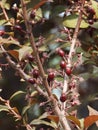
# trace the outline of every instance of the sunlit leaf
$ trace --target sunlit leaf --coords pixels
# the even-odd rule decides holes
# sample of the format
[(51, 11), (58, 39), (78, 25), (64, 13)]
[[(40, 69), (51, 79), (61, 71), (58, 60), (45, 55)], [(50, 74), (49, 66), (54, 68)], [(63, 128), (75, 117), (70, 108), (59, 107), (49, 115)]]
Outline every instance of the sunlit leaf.
[(31, 54), (32, 50), (32, 48), (28, 46), (22, 46), (22, 48), (18, 50), (19, 54), (19, 60), (21, 60), (27, 56), (25, 55)]
[(37, 91), (33, 91), (30, 96), (33, 97), (37, 95), (39, 93)]
[(36, 12), (36, 17), (35, 18), (38, 22), (42, 17), (42, 11), (40, 7)]
[(98, 121), (98, 115), (93, 115), (86, 117), (84, 120), (84, 127), (87, 128), (97, 121)]
[(20, 46), (20, 43), (16, 40), (11, 37), (7, 38), (0, 38), (0, 44), (8, 44), (6, 45), (14, 44), (18, 46)]
[(39, 51), (48, 51), (48, 48), (44, 45), (40, 47), (39, 46)]
[(36, 119), (32, 121), (31, 121), (30, 125), (38, 125), (42, 124), (53, 127), (53, 128), (57, 128), (57, 126), (54, 122), (50, 121), (52, 122), (43, 121), (45, 120)]
[(10, 5), (11, 4), (7, 3), (4, 5), (5, 9), (9, 10), (10, 9)]
[(26, 93), (23, 91), (18, 91), (14, 93), (10, 98), (10, 100), (11, 100), (17, 97), (18, 96), (24, 95)]
[(96, 29), (98, 29), (98, 22), (94, 22), (94, 24), (90, 26)]
[(66, 118), (70, 120), (76, 124), (77, 126), (81, 127), (79, 119), (78, 119), (74, 116), (67, 116)]
[(43, 113), (38, 119), (41, 119), (39, 120), (46, 118), (47, 118), (48, 114), (47, 112)]
[(98, 17), (98, 2), (94, 0), (91, 0), (91, 4), (92, 2), (91, 6), (94, 10), (96, 14), (95, 15), (97, 19)]
[(29, 106), (25, 106), (22, 111), (22, 115), (23, 115), (28, 111), (31, 106), (27, 105)]
[(4, 19), (0, 20), (0, 26), (6, 23), (6, 21), (7, 20)]
[[(65, 27), (74, 28), (76, 27), (77, 21), (79, 16), (75, 14), (67, 16), (66, 17), (63, 22), (63, 24)], [(86, 23), (83, 19), (81, 22), (80, 28), (86, 28), (90, 25), (87, 23)]]
[(4, 111), (8, 112), (9, 111), (8, 107), (4, 105), (0, 105), (0, 112)]
[(82, 130), (84, 130), (84, 118), (80, 119), (79, 118), (81, 129)]

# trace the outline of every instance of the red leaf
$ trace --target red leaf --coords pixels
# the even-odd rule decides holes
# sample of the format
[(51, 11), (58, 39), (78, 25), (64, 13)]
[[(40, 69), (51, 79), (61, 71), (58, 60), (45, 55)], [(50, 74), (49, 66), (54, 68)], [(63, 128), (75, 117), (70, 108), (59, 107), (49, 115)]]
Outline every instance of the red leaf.
[[(89, 116), (94, 115), (98, 115), (98, 111), (93, 108), (89, 106), (87, 106), (89, 111)], [(98, 121), (96, 121), (96, 124), (98, 128)]]
[(42, 1), (38, 3), (38, 4), (34, 6), (33, 10), (37, 10), (39, 8), (44, 4), (47, 2), (54, 2), (51, 0), (42, 0)]
[(7, 52), (17, 60), (19, 59), (19, 55), (18, 51), (12, 50), (10, 50)]
[(84, 120), (84, 127), (87, 128), (97, 121), (98, 121), (98, 115), (93, 115), (86, 117)]
[(47, 116), (47, 118), (56, 122), (57, 124), (59, 121), (59, 117), (54, 115), (51, 115)]

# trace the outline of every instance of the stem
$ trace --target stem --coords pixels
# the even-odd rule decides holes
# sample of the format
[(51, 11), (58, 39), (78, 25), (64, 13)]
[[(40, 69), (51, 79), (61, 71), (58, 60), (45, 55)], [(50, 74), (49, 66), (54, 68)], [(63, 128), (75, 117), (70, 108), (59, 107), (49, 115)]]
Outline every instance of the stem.
[(85, 1), (86, 0), (82, 0), (82, 2), (79, 15), (77, 23), (75, 29), (74, 34), (72, 39), (71, 44), (69, 55), (68, 60), (68, 64), (71, 65), (72, 57), (72, 53), (75, 52), (75, 47), (78, 34), (81, 23), (82, 19), (83, 11), (82, 11), (84, 7)]
[[(61, 124), (64, 130), (71, 130), (71, 129), (65, 116), (64, 117), (64, 113), (62, 113), (57, 104), (57, 102), (55, 98), (53, 96), (51, 92), (51, 90), (47, 81), (47, 77), (46, 76), (42, 65), (41, 62), (38, 51), (36, 47), (35, 40), (34, 42), (34, 37), (32, 33), (32, 27), (29, 23), (28, 15), (26, 10), (26, 6), (24, 2), (24, 0), (21, 0), (21, 4), (23, 12), (24, 19), (26, 27), (28, 34), (28, 35), (30, 42), (31, 45), (36, 59), (39, 71), (40, 71), (40, 74), (43, 80), (43, 84), (46, 89), (47, 93), (48, 93), (48, 97), (50, 98), (52, 103), (54, 106), (54, 110), (56, 114), (59, 118)], [(63, 118), (61, 116), (62, 114)]]
[(10, 105), (10, 103), (8, 99), (5, 104), (8, 108), (11, 114), (13, 114), (15, 118), (18, 118), (16, 119), (21, 120), (22, 117), (17, 113), (15, 111)]
[(0, 2), (0, 5), (1, 7), (6, 20), (9, 21), (9, 19), (4, 7), (3, 6), (2, 2)]

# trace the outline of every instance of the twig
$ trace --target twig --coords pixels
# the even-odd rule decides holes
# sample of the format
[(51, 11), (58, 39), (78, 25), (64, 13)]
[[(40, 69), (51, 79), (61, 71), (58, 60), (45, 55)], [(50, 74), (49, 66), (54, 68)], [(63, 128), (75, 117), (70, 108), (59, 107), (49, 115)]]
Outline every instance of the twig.
[(21, 0), (21, 4), (23, 12), (24, 19), (25, 23), (29, 38), (31, 46), (32, 46), (33, 51), (36, 58), (37, 63), (41, 76), (43, 80), (43, 84), (47, 92), (49, 97), (50, 97), (51, 101), (52, 102), (54, 106), (54, 110), (56, 114), (59, 118), (61, 124), (64, 130), (71, 130), (71, 129), (65, 116), (64, 117), (64, 113), (62, 113), (57, 104), (57, 102), (55, 98), (53, 96), (51, 92), (51, 90), (47, 81), (47, 77), (46, 76), (42, 65), (40, 59), (38, 51), (36, 47), (35, 40), (34, 42), (34, 37), (32, 33), (32, 27), (29, 23), (29, 19), (28, 18), (26, 6), (24, 2), (24, 0)]
[(71, 44), (70, 50), (68, 58), (68, 64), (71, 65), (72, 63), (71, 64), (72, 60), (72, 53), (75, 52), (75, 47), (78, 34), (81, 23), (82, 19), (83, 11), (82, 11), (84, 7), (85, 1), (86, 0), (82, 0), (80, 11), (77, 23), (75, 29), (74, 34), (72, 39)]
[(0, 2), (0, 5), (1, 7), (6, 20), (9, 21), (9, 19), (4, 7), (3, 6), (2, 2)]
[(22, 117), (17, 113), (15, 111), (10, 105), (10, 103), (8, 99), (5, 104), (8, 108), (11, 114), (13, 114), (16, 119), (21, 120)]

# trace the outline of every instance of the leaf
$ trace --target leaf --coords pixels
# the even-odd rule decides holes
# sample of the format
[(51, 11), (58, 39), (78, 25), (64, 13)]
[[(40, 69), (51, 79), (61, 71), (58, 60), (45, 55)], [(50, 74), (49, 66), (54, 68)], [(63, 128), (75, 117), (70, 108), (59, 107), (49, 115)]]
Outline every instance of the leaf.
[(1, 26), (7, 22), (5, 21), (7, 20), (3, 19), (1, 20), (0, 21), (0, 26)]
[(53, 127), (53, 128), (57, 128), (57, 126), (54, 122), (50, 121), (52, 122), (48, 122), (43, 120), (36, 119), (32, 121), (31, 121), (30, 125), (38, 125), (42, 124)]
[(10, 8), (10, 4), (9, 3), (5, 3), (4, 8), (5, 6), (5, 9), (9, 10)]
[(32, 50), (32, 48), (28, 46), (22, 46), (22, 48), (18, 50), (19, 54), (19, 60), (21, 60), (26, 57), (27, 54), (31, 54)]
[(36, 17), (34, 18), (38, 21), (41, 20), (42, 16), (42, 11), (40, 7), (36, 12)]
[(98, 115), (93, 115), (86, 117), (84, 120), (84, 127), (87, 128), (97, 121), (98, 121)]
[(11, 37), (7, 38), (0, 38), (0, 44), (8, 44), (6, 45), (14, 44), (18, 46), (20, 46), (19, 42)]
[(10, 98), (10, 100), (11, 100), (18, 96), (24, 95), (26, 93), (23, 91), (18, 91), (14, 93)]
[(54, 115), (50, 115), (46, 117), (51, 120), (52, 120), (58, 124), (59, 120), (59, 117)]
[(52, 10), (51, 17), (55, 17), (59, 15), (60, 13), (64, 12), (66, 8), (65, 5), (59, 5), (55, 6)]
[(94, 0), (91, 0), (92, 5), (90, 6), (94, 9), (96, 18), (98, 18), (98, 2)]
[(39, 51), (43, 52), (41, 51), (48, 51), (48, 48), (44, 45), (40, 47), (39, 50)]
[(5, 111), (9, 112), (7, 111), (9, 111), (8, 107), (4, 105), (0, 105), (0, 112)]
[[(63, 22), (63, 25), (70, 28), (75, 28), (77, 23), (77, 21), (79, 16), (75, 14), (71, 15), (70, 15), (65, 18)], [(86, 23), (83, 19), (81, 22), (80, 28), (86, 28), (90, 25), (87, 23)]]
[(10, 4), (6, 2), (8, 1), (6, 0), (2, 0), (2, 4), (5, 9), (9, 10), (10, 8)]
[(17, 60), (19, 59), (19, 55), (18, 51), (14, 50), (10, 50), (7, 52)]
[[(89, 115), (98, 115), (98, 111), (97, 111), (91, 107), (89, 106), (87, 106), (89, 111)], [(98, 121), (96, 121), (96, 125), (98, 126)]]
[(22, 115), (23, 115), (28, 111), (31, 106), (25, 106), (22, 111)]
[(98, 22), (94, 22), (94, 24), (93, 25), (89, 25), (92, 27), (96, 29), (98, 29)]
[(41, 6), (47, 2), (53, 2), (53, 0), (43, 0), (41, 1), (33, 7), (33, 10), (37, 9), (36, 10), (41, 7)]
[(78, 119), (74, 116), (67, 116), (66, 118), (74, 122), (77, 126), (81, 127), (81, 125), (79, 119)]
[(37, 91), (33, 91), (30, 96), (33, 97), (39, 94), (38, 93)]
[(47, 112), (43, 113), (38, 119), (42, 119), (47, 118), (48, 115)]

